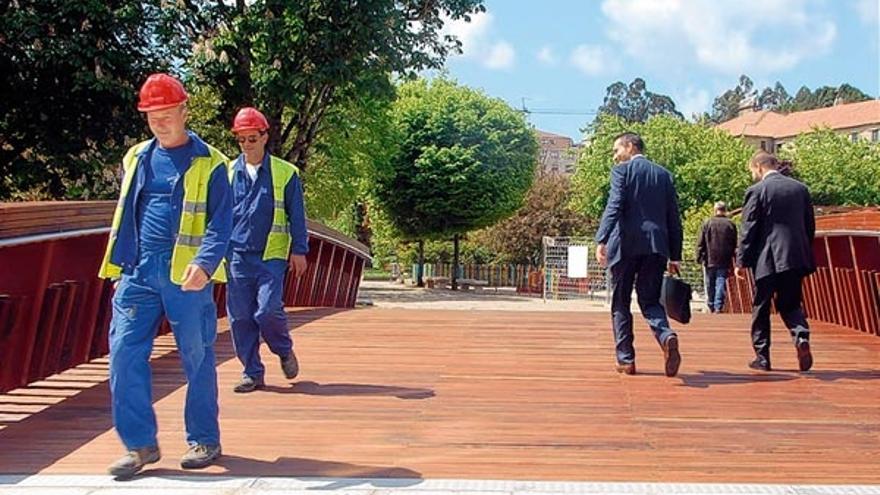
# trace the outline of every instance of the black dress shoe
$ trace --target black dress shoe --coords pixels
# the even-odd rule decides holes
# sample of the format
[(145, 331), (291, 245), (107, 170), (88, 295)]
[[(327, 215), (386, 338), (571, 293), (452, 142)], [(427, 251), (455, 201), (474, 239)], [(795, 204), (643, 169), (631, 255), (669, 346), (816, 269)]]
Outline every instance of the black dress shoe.
[(622, 363), (618, 362), (616, 365), (616, 371), (621, 374), (632, 375), (636, 374), (636, 368), (634, 363)]
[(800, 340), (796, 345), (797, 354), (800, 372), (808, 371), (812, 367), (813, 361), (810, 348), (810, 343), (806, 340)]
[(748, 364), (749, 368), (761, 371), (767, 371), (767, 372), (771, 371), (770, 361), (761, 358), (757, 356), (753, 361)]
[(679, 344), (677, 336), (673, 335), (666, 339), (662, 347), (664, 355), (665, 365), (665, 373), (667, 377), (673, 377), (677, 375), (681, 362), (681, 356), (678, 348)]

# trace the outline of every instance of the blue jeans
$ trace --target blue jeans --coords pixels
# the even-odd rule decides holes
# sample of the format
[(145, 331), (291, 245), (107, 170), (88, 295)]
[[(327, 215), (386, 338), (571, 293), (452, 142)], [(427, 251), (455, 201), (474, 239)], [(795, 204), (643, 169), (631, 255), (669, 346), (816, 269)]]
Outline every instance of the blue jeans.
[(724, 306), (726, 290), (726, 284), (729, 274), (729, 269), (726, 267), (706, 267), (705, 271), (706, 283), (706, 300), (708, 308), (712, 312), (720, 312)]
[(287, 261), (278, 259), (264, 261), (261, 253), (246, 253), (234, 252), (230, 258), (227, 291), (227, 309), (236, 355), (244, 367), (243, 374), (253, 378), (263, 377), (265, 370), (259, 352), (261, 335), (272, 352), (282, 358), (286, 358), (291, 354), (293, 346), (282, 301)]
[(612, 321), (614, 329), (617, 361), (622, 364), (634, 362), (635, 357), (632, 313), (630, 309), (633, 286), (635, 286), (639, 306), (658, 343), (662, 346), (669, 337), (676, 335), (670, 326), (664, 308), (660, 303), (661, 287), (667, 259), (659, 255), (653, 254), (624, 259), (609, 268), (611, 276), (612, 304)]
[(132, 275), (123, 275), (112, 300), (112, 319), (109, 337), (110, 349), (110, 386), (114, 425), (125, 447), (130, 450), (157, 445), (157, 425), (152, 403), (151, 369), (149, 359), (161, 317), (166, 316), (171, 326), (188, 384), (185, 405), (185, 419), (186, 439), (189, 444), (219, 445), (218, 397), (214, 347), (217, 330), (216, 307), (213, 300), (213, 283), (198, 291), (184, 291), (170, 280), (170, 252), (143, 255)]

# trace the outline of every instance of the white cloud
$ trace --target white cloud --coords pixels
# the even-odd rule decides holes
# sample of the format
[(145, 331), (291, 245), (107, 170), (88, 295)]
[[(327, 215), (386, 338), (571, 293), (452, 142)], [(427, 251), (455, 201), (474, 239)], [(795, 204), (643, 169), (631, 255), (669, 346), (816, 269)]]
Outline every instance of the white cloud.
[(606, 49), (600, 46), (583, 44), (577, 46), (572, 52), (569, 59), (570, 63), (576, 68), (588, 76), (596, 76), (615, 72), (619, 69), (619, 65), (615, 59), (610, 55)]
[(536, 56), (539, 61), (546, 65), (550, 66), (554, 66), (558, 63), (558, 59), (551, 46), (545, 44), (539, 51)]
[(880, 0), (857, 0), (852, 4), (862, 21), (867, 24), (876, 24), (880, 23)]
[(513, 66), (515, 59), (515, 50), (511, 44), (504, 40), (494, 39), (493, 32), (494, 17), (489, 12), (482, 12), (471, 16), (471, 21), (445, 19), (441, 33), (455, 36), (462, 42), (462, 58), (474, 60), (486, 67), (493, 70), (508, 69)]
[(673, 99), (676, 103), (676, 108), (685, 118), (690, 119), (693, 114), (700, 114), (705, 111), (709, 111), (712, 99), (708, 91), (703, 89), (699, 89), (692, 87), (687, 87), (683, 93), (673, 95)]
[(629, 55), (661, 67), (680, 66), (696, 63), (723, 74), (738, 75), (743, 73), (759, 74), (790, 69), (811, 57), (827, 53), (836, 39), (837, 27), (824, 8), (824, 3), (802, 0), (744, 0), (719, 2), (714, 0), (604, 0), (601, 9), (610, 22), (609, 35)]
[(512, 67), (515, 59), (515, 51), (511, 44), (505, 41), (501, 41), (492, 45), (488, 51), (483, 64), (490, 69), (508, 69)]

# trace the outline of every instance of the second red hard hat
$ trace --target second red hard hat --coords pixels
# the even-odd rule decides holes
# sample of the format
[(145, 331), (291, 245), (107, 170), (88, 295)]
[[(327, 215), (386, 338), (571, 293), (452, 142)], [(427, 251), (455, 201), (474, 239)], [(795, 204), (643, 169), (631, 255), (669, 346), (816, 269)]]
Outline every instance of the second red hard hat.
[(264, 115), (256, 109), (252, 107), (244, 107), (236, 115), (233, 122), (232, 132), (237, 133), (246, 130), (266, 131), (269, 127), (268, 121)]

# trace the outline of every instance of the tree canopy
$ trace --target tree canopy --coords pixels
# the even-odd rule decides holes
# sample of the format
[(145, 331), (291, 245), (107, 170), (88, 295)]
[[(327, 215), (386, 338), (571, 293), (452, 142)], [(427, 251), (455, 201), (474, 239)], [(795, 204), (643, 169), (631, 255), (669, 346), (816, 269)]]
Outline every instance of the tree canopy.
[(784, 146), (780, 157), (794, 161), (793, 175), (804, 182), (810, 189), (815, 205), (880, 205), (880, 147), (865, 140), (851, 141), (849, 137), (825, 128), (799, 135), (791, 144)]
[(537, 176), (526, 197), (524, 205), (513, 216), (477, 233), (473, 236), (473, 240), (490, 248), (495, 254), (495, 261), (524, 264), (540, 265), (543, 252), (542, 241), (543, 236), (571, 236), (584, 235), (589, 229), (590, 223), (585, 216), (571, 209), (570, 202), (572, 191), (570, 180), (564, 176), (553, 174), (542, 174)]
[(803, 85), (794, 96), (790, 95), (782, 84), (778, 82), (772, 87), (767, 87), (760, 91), (755, 87), (753, 82), (747, 75), (740, 75), (737, 86), (726, 91), (714, 99), (711, 114), (703, 117), (714, 123), (720, 123), (736, 117), (741, 107), (746, 104), (750, 104), (754, 110), (771, 110), (783, 113), (829, 107), (838, 103), (850, 103), (868, 100), (872, 98), (857, 88), (845, 83), (838, 87), (828, 86), (822, 86), (813, 91)]
[(185, 3), (198, 28), (191, 68), (195, 80), (216, 90), (220, 98), (220, 116), (228, 122), (238, 108), (249, 104), (260, 108), (270, 121), (270, 150), (305, 169), (309, 150), (320, 130), (325, 117), (354, 100), (388, 96), (393, 89), (388, 77), (393, 73), (407, 75), (426, 69), (441, 67), (448, 53), (460, 50), (460, 41), (440, 34), (444, 19), (469, 19), (470, 15), (484, 10), (481, 0), (367, 0), (355, 2), (342, 2), (335, 0), (309, 0), (299, 1), (257, 0), (251, 3), (239, 0), (233, 5), (202, 0)]
[(440, 238), (459, 234), (490, 225), (510, 215), (520, 207), (534, 177), (538, 146), (536, 137), (521, 115), (502, 101), (444, 79), (431, 81), (417, 80), (402, 84), (392, 112), (395, 138), (399, 144), (395, 154), (377, 170), (377, 195), (389, 218), (405, 239)]
[(617, 116), (628, 122), (646, 122), (651, 116), (662, 115), (669, 115), (679, 118), (683, 118), (682, 114), (676, 110), (675, 102), (668, 96), (648, 91), (645, 82), (642, 78), (636, 78), (628, 85), (620, 81), (614, 83), (607, 88), (603, 103), (598, 113)]
[(114, 194), (117, 182), (113, 171), (125, 148), (145, 132), (145, 122), (136, 109), (137, 90), (149, 73), (168, 68), (178, 45), (169, 41), (169, 34), (178, 27), (175, 18), (162, 9), (160, 1), (19, 0), (0, 4), (0, 95), (0, 199), (81, 198), (103, 197)]

